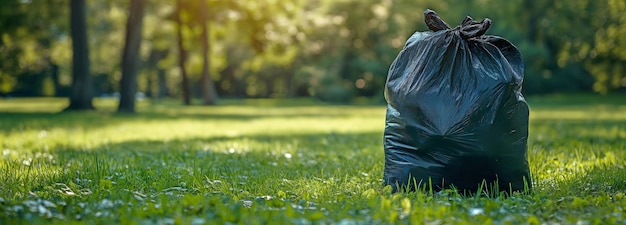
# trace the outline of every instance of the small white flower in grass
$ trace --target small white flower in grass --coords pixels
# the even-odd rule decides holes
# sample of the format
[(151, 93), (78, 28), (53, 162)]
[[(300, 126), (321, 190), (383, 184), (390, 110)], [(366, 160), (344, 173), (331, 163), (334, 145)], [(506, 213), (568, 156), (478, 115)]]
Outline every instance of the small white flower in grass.
[(193, 225), (201, 225), (206, 223), (205, 219), (196, 217), (195, 217), (191, 220), (190, 224)]
[(252, 206), (253, 202), (248, 200), (244, 200), (242, 203), (244, 207), (249, 208)]
[(30, 207), (28, 208), (33, 208), (39, 204), (35, 201), (31, 200), (27, 200), (25, 201), (24, 201), (21, 203), (25, 206)]
[(285, 158), (289, 159), (293, 156), (289, 153), (286, 153), (284, 154)]
[(473, 216), (479, 215), (484, 213), (484, 209), (480, 208), (471, 208), (469, 209), (469, 213), (472, 217)]
[(39, 132), (38, 136), (39, 138), (43, 138), (47, 136), (47, 131), (45, 130), (43, 130)]
[(110, 208), (114, 207), (114, 205), (113, 201), (112, 201), (108, 199), (104, 199), (99, 203), (99, 207), (102, 208)]
[(56, 208), (56, 204), (53, 203), (53, 202), (46, 200), (42, 200), (41, 203), (41, 205), (47, 208)]
[[(36, 211), (41, 215), (45, 215), (49, 217), (50, 217), (50, 213), (51, 214), (49, 210), (43, 206), (42, 205), (38, 205)], [(33, 211), (32, 208), (31, 211)]]
[(356, 225), (361, 224), (360, 222), (352, 219), (343, 219), (341, 220), (336, 224), (341, 225)]
[(20, 205), (15, 205), (12, 207), (12, 211), (17, 212), (23, 212), (24, 210), (24, 206)]

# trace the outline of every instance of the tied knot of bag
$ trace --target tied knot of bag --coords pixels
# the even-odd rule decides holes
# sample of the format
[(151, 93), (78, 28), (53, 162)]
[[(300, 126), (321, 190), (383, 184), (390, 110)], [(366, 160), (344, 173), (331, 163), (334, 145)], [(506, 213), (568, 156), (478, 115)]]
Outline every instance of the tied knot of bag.
[[(485, 18), (479, 22), (474, 20), (470, 16), (466, 16), (466, 17), (459, 26), (455, 27), (454, 30), (459, 32), (461, 37), (465, 39), (470, 39), (478, 37), (484, 35), (491, 25), (491, 19)], [(442, 30), (448, 30), (452, 29), (448, 24), (439, 17), (435, 11), (428, 9), (424, 12), (425, 22), (429, 29), (435, 32)]]

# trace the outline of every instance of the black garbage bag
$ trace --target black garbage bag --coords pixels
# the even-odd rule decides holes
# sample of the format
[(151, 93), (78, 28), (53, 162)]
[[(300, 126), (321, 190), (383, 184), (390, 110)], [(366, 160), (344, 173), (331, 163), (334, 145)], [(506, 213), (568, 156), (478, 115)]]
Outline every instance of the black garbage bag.
[(483, 35), (492, 22), (487, 18), (479, 22), (467, 17), (457, 28), (451, 28), (431, 10), (425, 10), (425, 21), (432, 31), (415, 33), (409, 39), (390, 67), (385, 90), (387, 104), (386, 125), (384, 133), (385, 164), (384, 171), (384, 185), (391, 185), (394, 191), (421, 188), (438, 191), (442, 189), (453, 188), (468, 193), (488, 190), (500, 192), (530, 191), (531, 183), (527, 157), (527, 145), (529, 109), (521, 93), (523, 77), (523, 61), (517, 48), (502, 37)]

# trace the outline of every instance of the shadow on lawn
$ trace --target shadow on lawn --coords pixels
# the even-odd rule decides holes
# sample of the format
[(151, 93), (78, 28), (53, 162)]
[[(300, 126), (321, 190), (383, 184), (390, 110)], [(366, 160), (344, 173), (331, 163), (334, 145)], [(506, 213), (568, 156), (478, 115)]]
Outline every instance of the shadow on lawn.
[(626, 120), (614, 119), (572, 119), (558, 120), (536, 119), (530, 122), (529, 133), (529, 143), (555, 144), (561, 146), (593, 145), (626, 146), (623, 140), (626, 139), (626, 135), (623, 131), (623, 128), (626, 127)]
[[(292, 107), (283, 106), (279, 108), (268, 108), (253, 106), (237, 106), (195, 107), (191, 106), (187, 108), (181, 108), (169, 110), (165, 109), (159, 109), (142, 112), (135, 114), (114, 113), (98, 111), (88, 112), (65, 112), (53, 113), (31, 112), (0, 112), (0, 118), (1, 130), (23, 129), (43, 129), (60, 128), (65, 129), (78, 127), (86, 129), (97, 128), (130, 122), (145, 121), (161, 121), (194, 120), (202, 121), (209, 120), (222, 120), (245, 121), (267, 118), (282, 118), (286, 119), (295, 118), (345, 118), (368, 114), (368, 116), (379, 116), (381, 109), (379, 106), (290, 106)], [(379, 118), (384, 121), (384, 115)]]
[[(382, 143), (382, 133), (371, 132), (369, 133), (331, 133), (284, 135), (257, 135), (230, 137), (196, 138), (158, 141), (132, 141), (105, 145), (86, 150), (70, 149), (57, 149), (52, 151), (60, 165), (76, 165), (76, 170), (81, 170), (83, 174), (93, 180), (99, 180), (119, 174), (126, 174), (125, 181), (117, 180), (116, 183), (138, 186), (156, 184), (155, 190), (178, 185), (182, 182), (194, 181), (204, 185), (213, 180), (219, 180), (230, 185), (245, 189), (252, 189), (256, 186), (270, 185), (274, 182), (280, 183), (284, 180), (321, 179), (335, 179), (366, 174), (372, 174), (367, 179), (377, 183), (382, 176), (382, 166), (384, 162)], [(75, 180), (70, 173), (62, 179)], [(274, 178), (276, 181), (265, 181), (264, 177)], [(52, 183), (65, 183), (69, 180), (59, 180)]]

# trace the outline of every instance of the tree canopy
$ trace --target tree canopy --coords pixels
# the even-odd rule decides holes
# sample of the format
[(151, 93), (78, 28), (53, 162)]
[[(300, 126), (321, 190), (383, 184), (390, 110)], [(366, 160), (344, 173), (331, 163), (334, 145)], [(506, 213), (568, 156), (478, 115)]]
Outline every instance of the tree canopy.
[[(609, 92), (626, 88), (626, 2), (619, 0), (596, 1), (586, 0), (563, 1), (529, 0), (496, 1), (492, 0), (467, 1), (459, 0), (436, 1), (356, 0), (246, 0), (236, 1), (208, 0), (204, 3), (193, 0), (179, 0), (182, 8), (178, 11), (177, 0), (147, 0), (143, 21), (137, 81), (137, 90), (151, 97), (181, 96), (183, 89), (178, 57), (177, 15), (181, 23), (181, 40), (187, 56), (184, 65), (190, 81), (190, 95), (202, 98), (207, 75), (213, 82), (217, 95), (227, 97), (288, 97), (311, 96), (330, 101), (347, 101), (360, 96), (382, 100), (382, 92), (388, 67), (409, 36), (416, 31), (427, 31), (421, 12), (428, 8), (435, 10), (453, 26), (458, 25), (467, 14), (477, 19), (488, 17), (494, 22), (488, 34), (502, 36), (516, 45), (523, 54), (526, 68), (524, 90), (525, 94), (583, 91)], [(69, 0), (5, 0), (0, 2), (0, 94), (4, 96), (68, 96), (70, 92), (72, 56), (69, 10)], [(86, 2), (87, 27), (90, 67), (94, 96), (110, 96), (119, 91), (122, 68), (122, 52), (125, 40), (125, 26), (129, 11), (128, 1), (116, 0), (110, 1), (95, 0)]]

